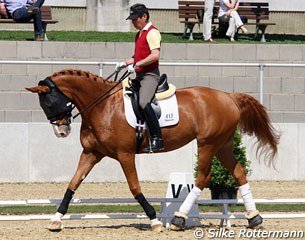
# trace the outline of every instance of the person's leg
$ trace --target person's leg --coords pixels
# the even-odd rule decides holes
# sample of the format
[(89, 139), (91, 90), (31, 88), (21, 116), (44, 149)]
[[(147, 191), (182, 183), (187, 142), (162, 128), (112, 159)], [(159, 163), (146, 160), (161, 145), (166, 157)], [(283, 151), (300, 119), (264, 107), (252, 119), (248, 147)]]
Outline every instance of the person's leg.
[(238, 28), (243, 25), (243, 23), (240, 18), (239, 14), (235, 11), (232, 11), (231, 14), (231, 16), (234, 20), (236, 28)]
[(140, 106), (143, 110), (144, 117), (149, 131), (150, 139), (150, 145), (143, 150), (146, 152), (152, 152), (164, 149), (162, 135), (159, 123), (156, 115), (150, 104), (153, 97), (156, 89), (160, 80), (159, 69), (153, 73), (149, 73), (144, 76), (140, 83), (141, 87), (139, 91), (139, 102)]
[(18, 9), (13, 12), (12, 18), (17, 22), (27, 22), (31, 20), (32, 18), (32, 14), (28, 12), (28, 10), (25, 6), (23, 7)]
[(159, 71), (156, 73), (151, 73), (145, 74), (145, 75), (141, 81), (140, 80), (141, 87), (139, 91), (139, 104), (142, 109), (144, 109), (147, 103), (150, 103), (155, 94), (155, 90), (156, 90), (160, 80), (160, 76)]
[(34, 7), (38, 7), (39, 8), (43, 5), (45, 0), (37, 0), (33, 5)]
[(31, 20), (32, 18), (34, 21), (34, 27), (35, 39), (33, 40), (43, 40), (43, 38), (41, 36), (43, 32), (43, 29), (41, 17), (41, 13), (38, 9), (38, 11), (34, 13), (30, 13), (26, 7), (25, 6), (21, 8), (14, 11), (13, 16), (12, 16), (15, 21), (20, 22), (27, 22)]
[(231, 17), (230, 16), (228, 31), (227, 29), (226, 36), (228, 36), (232, 42), (233, 41), (234, 41), (235, 32), (236, 32), (235, 22), (233, 18)]
[(203, 22), (204, 31), (203, 37), (204, 35), (204, 40), (207, 41), (212, 38), (211, 34), (212, 18), (213, 16), (214, 0), (206, 0), (205, 3), (204, 17)]
[[(34, 29), (36, 40), (42, 40), (41, 36), (43, 33), (43, 27), (42, 22), (41, 13), (39, 10), (36, 14), (35, 13), (33, 17), (34, 23)], [(39, 36), (41, 37), (36, 37)]]
[(243, 22), (242, 22), (240, 17), (238, 13), (239, 12), (233, 11), (232, 11), (231, 15), (235, 22), (236, 30), (239, 28), (241, 29), (243, 33), (247, 33), (249, 31), (243, 26)]

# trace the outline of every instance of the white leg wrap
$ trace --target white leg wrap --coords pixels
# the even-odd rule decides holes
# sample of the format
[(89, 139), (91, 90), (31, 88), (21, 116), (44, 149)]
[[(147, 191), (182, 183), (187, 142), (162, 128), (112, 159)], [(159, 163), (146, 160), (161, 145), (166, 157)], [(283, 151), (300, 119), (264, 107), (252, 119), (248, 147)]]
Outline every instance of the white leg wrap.
[(152, 219), (151, 222), (151, 226), (157, 225), (161, 223), (160, 222), (156, 217), (156, 219)]
[(202, 191), (197, 187), (195, 185), (184, 201), (180, 207), (179, 212), (185, 214), (187, 216), (195, 202), (199, 197)]
[(56, 212), (56, 213), (51, 219), (51, 221), (61, 221), (61, 219), (63, 216), (64, 215), (58, 212)]
[(243, 199), (246, 210), (249, 213), (253, 211), (256, 211), (256, 206), (254, 201), (253, 200), (253, 199), (249, 183), (248, 183), (239, 187), (240, 192)]

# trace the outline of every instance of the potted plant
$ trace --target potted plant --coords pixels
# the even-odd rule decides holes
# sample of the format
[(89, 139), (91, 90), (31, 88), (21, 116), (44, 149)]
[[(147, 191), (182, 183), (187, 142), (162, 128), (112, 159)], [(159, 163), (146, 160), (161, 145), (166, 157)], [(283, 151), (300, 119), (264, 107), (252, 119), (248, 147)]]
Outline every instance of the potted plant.
[[(211, 199), (233, 199), (237, 197), (237, 193), (238, 187), (233, 177), (221, 163), (216, 157), (214, 157), (212, 163), (211, 171), (212, 173), (211, 181), (209, 182), (207, 186), (211, 191)], [(246, 149), (244, 145), (243, 147), (242, 140), (242, 136), (238, 128), (235, 132), (234, 138), (233, 153), (238, 162), (243, 166), (246, 173), (248, 176), (251, 172), (250, 165), (250, 161), (246, 157)], [(198, 167), (198, 163), (196, 163), (195, 168), (195, 176), (197, 176)]]

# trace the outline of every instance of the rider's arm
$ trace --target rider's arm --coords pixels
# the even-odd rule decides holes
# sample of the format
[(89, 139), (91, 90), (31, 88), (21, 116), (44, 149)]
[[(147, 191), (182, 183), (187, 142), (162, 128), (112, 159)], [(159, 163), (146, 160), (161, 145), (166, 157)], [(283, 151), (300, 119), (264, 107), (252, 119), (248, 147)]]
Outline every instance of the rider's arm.
[(125, 60), (125, 63), (127, 66), (134, 63), (134, 58), (132, 58)]
[(151, 50), (150, 56), (149, 54), (145, 59), (144, 59), (136, 63), (137, 67), (142, 67), (150, 64), (155, 62), (159, 60), (160, 56), (160, 49), (158, 48), (159, 49), (155, 49)]

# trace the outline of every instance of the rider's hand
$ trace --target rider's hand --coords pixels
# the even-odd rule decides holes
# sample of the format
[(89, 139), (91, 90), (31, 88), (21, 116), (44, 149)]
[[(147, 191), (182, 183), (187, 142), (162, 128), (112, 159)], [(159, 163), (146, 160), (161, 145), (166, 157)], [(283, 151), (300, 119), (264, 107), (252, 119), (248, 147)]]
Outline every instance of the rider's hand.
[(138, 67), (134, 64), (130, 64), (132, 65), (128, 65), (127, 70), (130, 74), (134, 73), (136, 68)]
[(128, 66), (126, 64), (125, 62), (120, 62), (118, 63), (117, 64), (115, 68), (115, 71), (118, 72), (122, 69)]

